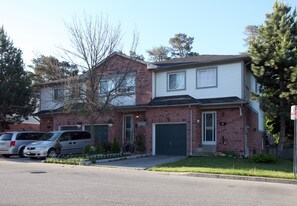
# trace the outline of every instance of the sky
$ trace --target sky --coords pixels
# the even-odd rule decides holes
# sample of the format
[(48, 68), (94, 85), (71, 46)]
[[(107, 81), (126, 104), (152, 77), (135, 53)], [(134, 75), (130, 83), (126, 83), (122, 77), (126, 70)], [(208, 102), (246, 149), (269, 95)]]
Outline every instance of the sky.
[[(41, 54), (48, 56), (50, 55), (58, 57), (59, 51), (58, 47), (68, 48), (70, 44), (65, 23), (70, 23), (74, 15), (80, 18), (85, 15), (90, 16), (108, 16), (110, 22), (114, 25), (121, 24), (121, 28), (123, 35), (123, 51), (128, 53), (132, 42), (133, 31), (136, 30), (139, 34), (139, 42), (136, 53), (143, 54), (148, 61), (146, 50), (162, 45), (169, 46), (168, 40), (178, 33), (184, 33), (191, 37), (195, 37), (192, 51), (202, 54), (238, 54), (247, 50), (247, 48), (244, 43), (244, 30), (247, 25), (259, 25), (264, 23), (266, 13), (271, 13), (273, 9), (274, 0), (188, 0), (184, 1), (178, 0), (0, 0), (0, 26), (2, 25), (15, 46), (23, 51), (23, 58), (26, 65), (32, 64), (32, 59)], [(284, 1), (295, 9), (297, 5), (297, 0), (288, 0)]]

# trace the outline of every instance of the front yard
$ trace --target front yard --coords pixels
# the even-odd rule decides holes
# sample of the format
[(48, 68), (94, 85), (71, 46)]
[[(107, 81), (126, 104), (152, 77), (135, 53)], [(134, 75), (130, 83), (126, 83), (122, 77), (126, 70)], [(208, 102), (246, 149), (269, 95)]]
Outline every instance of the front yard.
[(248, 159), (242, 159), (226, 157), (211, 156), (207, 157), (189, 157), (183, 160), (176, 162), (153, 167), (148, 170), (152, 171), (175, 172), (185, 172), (202, 173), (223, 174), (236, 175), (247, 176), (251, 176), (268, 177), (275, 178), (296, 179), (293, 174), (293, 162), (286, 160), (280, 160), (276, 163), (255, 163)]

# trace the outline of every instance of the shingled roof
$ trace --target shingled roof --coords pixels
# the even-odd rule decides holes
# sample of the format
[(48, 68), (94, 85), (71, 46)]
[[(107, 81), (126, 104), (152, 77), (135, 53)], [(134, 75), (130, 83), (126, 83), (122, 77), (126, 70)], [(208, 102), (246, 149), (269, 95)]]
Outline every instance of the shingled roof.
[(234, 96), (230, 97), (214, 98), (200, 99), (196, 99), (188, 95), (178, 95), (176, 96), (175, 96), (156, 97), (148, 103), (148, 106), (151, 107), (170, 106), (192, 105), (204, 106), (221, 105), (239, 104), (243, 104), (247, 102), (244, 100)]
[(174, 68), (178, 67), (197, 66), (201, 66), (217, 64), (227, 63), (243, 61), (250, 61), (250, 58), (246, 55), (199, 55), (197, 56), (192, 56), (184, 58), (179, 58), (163, 61), (157, 62), (153, 62), (149, 64), (148, 65), (148, 69), (159, 69)]

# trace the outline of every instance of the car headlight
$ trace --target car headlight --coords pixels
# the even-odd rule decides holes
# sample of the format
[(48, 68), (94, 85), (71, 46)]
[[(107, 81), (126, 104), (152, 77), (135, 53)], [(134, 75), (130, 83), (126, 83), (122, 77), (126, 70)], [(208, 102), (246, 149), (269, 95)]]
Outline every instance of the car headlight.
[(43, 147), (36, 147), (36, 149), (40, 150), (47, 149), (47, 147), (45, 146), (41, 146)]

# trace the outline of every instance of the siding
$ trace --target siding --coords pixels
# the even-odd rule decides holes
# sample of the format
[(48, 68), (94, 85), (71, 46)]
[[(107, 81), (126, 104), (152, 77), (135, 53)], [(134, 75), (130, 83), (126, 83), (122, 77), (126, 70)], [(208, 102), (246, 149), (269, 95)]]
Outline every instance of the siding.
[(196, 70), (204, 68), (206, 67), (199, 67), (181, 70), (176, 71), (186, 71), (186, 89), (178, 91), (167, 91), (167, 75), (168, 71), (160, 72), (156, 72), (156, 80), (155, 84), (156, 90), (156, 97), (178, 95), (186, 95), (186, 94), (198, 99), (223, 97), (236, 96), (242, 99), (242, 84), (241, 73), (242, 71), (240, 62), (236, 63), (221, 65), (217, 65), (217, 87), (209, 88), (204, 88), (196, 89)]

